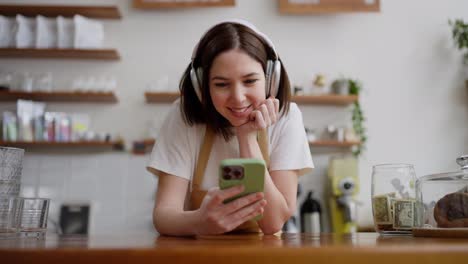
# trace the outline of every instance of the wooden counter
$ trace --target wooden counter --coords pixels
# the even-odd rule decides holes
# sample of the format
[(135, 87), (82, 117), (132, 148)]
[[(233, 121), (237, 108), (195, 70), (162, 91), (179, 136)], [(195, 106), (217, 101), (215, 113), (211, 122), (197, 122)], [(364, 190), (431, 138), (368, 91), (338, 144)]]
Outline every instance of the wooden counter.
[(44, 239), (19, 238), (15, 239), (0, 239), (0, 255), (1, 263), (67, 264), (80, 263), (98, 263), (103, 264), (136, 263), (178, 263), (182, 264), (203, 263), (216, 263), (257, 264), (284, 263), (288, 264), (299, 263), (315, 264), (326, 263), (364, 264), (368, 263), (409, 264), (422, 263), (426, 264), (459, 263), (468, 263), (468, 239), (417, 238), (410, 236), (401, 236), (383, 237), (373, 233), (359, 233), (352, 235), (339, 235), (327, 234), (319, 236), (308, 234), (283, 234), (279, 236), (242, 235), (209, 236), (197, 238), (157, 237), (134, 235), (125, 235), (86, 237), (69, 237), (49, 235)]

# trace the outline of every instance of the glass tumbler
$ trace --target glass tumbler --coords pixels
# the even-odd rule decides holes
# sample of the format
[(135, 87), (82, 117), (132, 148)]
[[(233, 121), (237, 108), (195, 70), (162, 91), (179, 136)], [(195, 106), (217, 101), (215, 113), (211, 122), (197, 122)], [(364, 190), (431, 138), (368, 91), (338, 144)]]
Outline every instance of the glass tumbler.
[(18, 216), (17, 211), (18, 213), (18, 198), (16, 197), (0, 196), (0, 237), (8, 237), (17, 235)]
[(24, 150), (18, 148), (0, 147), (0, 196), (19, 196), (21, 178), (23, 163)]
[(418, 218), (419, 207), (416, 201), (416, 193), (415, 189), (416, 175), (413, 165), (409, 164), (383, 164), (373, 166), (372, 171), (372, 183), (371, 190), (373, 218), (376, 231), (382, 234), (410, 234), (414, 226), (418, 226), (419, 216)]
[(21, 236), (30, 237), (38, 237), (43, 236), (46, 232), (49, 207), (50, 199), (42, 198), (19, 198), (18, 226), (18, 230)]

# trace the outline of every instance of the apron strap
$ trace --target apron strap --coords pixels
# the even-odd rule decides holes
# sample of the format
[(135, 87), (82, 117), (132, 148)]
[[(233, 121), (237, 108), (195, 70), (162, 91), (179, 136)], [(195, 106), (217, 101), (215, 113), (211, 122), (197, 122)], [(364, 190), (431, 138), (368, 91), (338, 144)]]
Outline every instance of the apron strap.
[(259, 144), (260, 149), (267, 168), (268, 170), (270, 163), (269, 156), (269, 145), (268, 134), (267, 129), (263, 129), (265, 130), (262, 130), (258, 133), (257, 140)]
[(204, 136), (204, 140), (199, 152), (198, 159), (195, 171), (194, 178), (192, 182), (192, 189), (200, 190), (204, 174), (210, 154), (214, 140), (215, 137), (214, 132), (210, 127), (206, 126), (206, 131)]

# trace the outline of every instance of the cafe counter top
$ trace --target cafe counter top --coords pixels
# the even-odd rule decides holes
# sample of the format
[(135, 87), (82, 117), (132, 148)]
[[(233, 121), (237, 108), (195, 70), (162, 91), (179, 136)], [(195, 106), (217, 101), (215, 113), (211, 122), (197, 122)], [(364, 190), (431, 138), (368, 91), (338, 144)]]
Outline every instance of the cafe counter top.
[(263, 263), (298, 263), (317, 264), (322, 263), (331, 264), (336, 263), (357, 264), (376, 263), (407, 264), (422, 263), (426, 264), (459, 263), (468, 263), (468, 239), (464, 238), (453, 239), (449, 238), (426, 238), (407, 236), (380, 236), (375, 233), (360, 233), (349, 235), (325, 234), (318, 235), (308, 234), (290, 234), (284, 233), (280, 235), (232, 235), (189, 237), (175, 237), (140, 235), (106, 235), (85, 237), (48, 235), (43, 239), (29, 238), (20, 238), (0, 239), (0, 255), (1, 263), (23, 263), (46, 264), (59, 263), (63, 264), (84, 263), (130, 263), (134, 264), (143, 263), (201, 263), (205, 264), (216, 263), (258, 264)]

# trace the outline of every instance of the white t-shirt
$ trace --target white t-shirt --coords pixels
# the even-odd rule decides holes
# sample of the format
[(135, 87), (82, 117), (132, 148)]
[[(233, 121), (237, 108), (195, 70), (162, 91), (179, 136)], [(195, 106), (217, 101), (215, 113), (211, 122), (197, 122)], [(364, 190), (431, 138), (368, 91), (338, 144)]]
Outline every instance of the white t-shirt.
[[(198, 156), (204, 138), (206, 126), (202, 123), (191, 126), (185, 123), (180, 108), (180, 100), (178, 99), (171, 106), (169, 113), (161, 127), (160, 132), (152, 151), (147, 169), (153, 168), (157, 173), (162, 172), (183, 178), (191, 181), (197, 164)], [(282, 170), (299, 170), (300, 175), (307, 173), (314, 167), (306, 135), (300, 110), (295, 103), (291, 103), (288, 114), (283, 116), (274, 124), (268, 128), (269, 140), (270, 162), (269, 171)], [(223, 159), (240, 157), (237, 137), (233, 136), (227, 143), (222, 135), (216, 135), (211, 150), (201, 188), (205, 190), (218, 186), (218, 176), (219, 164)]]

